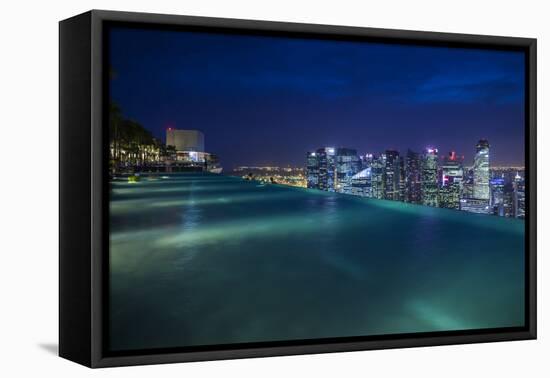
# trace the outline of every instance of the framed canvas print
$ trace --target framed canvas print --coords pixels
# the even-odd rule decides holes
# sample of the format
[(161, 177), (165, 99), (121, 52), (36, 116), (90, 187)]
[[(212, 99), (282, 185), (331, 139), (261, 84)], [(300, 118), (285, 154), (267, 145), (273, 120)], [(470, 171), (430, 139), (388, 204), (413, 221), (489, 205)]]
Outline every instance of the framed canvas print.
[(60, 22), (60, 356), (88, 366), (97, 367), (527, 339), (536, 338), (536, 164), (535, 160), (536, 84), (536, 41), (532, 39), (101, 11), (92, 11)]

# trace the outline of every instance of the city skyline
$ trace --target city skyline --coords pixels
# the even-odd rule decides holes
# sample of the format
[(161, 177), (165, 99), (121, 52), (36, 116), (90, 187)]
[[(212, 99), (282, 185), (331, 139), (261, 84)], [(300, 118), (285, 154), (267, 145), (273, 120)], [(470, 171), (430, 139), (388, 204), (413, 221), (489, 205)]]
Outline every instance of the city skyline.
[(112, 98), (123, 110), (126, 117), (137, 120), (163, 142), (166, 128), (197, 129), (207, 135), (206, 148), (218, 154), (223, 165), (229, 168), (241, 165), (302, 165), (303, 152), (321, 145), (351, 146), (359, 151), (412, 150), (420, 151), (429, 144), (443, 151), (457, 151), (468, 162), (473, 160), (472, 142), (483, 138), (493, 141), (492, 158), (494, 166), (524, 165), (524, 61), (521, 53), (499, 51), (302, 39), (290, 38), (121, 29), (114, 28), (111, 35)]
[(355, 149), (338, 147), (321, 147), (306, 153), (306, 188), (370, 198), (405, 202), (427, 206), (445, 208), (481, 214), (489, 214), (523, 219), (525, 215), (525, 179), (517, 171), (513, 179), (503, 174), (495, 175), (495, 171), (491, 170), (490, 155), (491, 144), (487, 139), (480, 139), (475, 146), (476, 151), (473, 168), (464, 167), (464, 159), (453, 152), (440, 157), (438, 148), (428, 147), (419, 153), (409, 150), (404, 155), (395, 150), (387, 150), (379, 155), (371, 154), (360, 155)]

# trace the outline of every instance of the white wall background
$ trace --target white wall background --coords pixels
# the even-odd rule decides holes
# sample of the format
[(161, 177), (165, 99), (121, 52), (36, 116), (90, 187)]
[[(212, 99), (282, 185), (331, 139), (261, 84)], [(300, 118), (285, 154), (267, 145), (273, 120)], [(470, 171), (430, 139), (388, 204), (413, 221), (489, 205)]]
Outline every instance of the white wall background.
[[(62, 376), (73, 377), (95, 376), (116, 377), (160, 376), (165, 377), (237, 377), (334, 376), (491, 377), (550, 376), (550, 327), (545, 318), (548, 314), (548, 260), (545, 255), (550, 246), (544, 214), (550, 211), (548, 196), (550, 157), (545, 148), (550, 141), (547, 127), (550, 51), (550, 14), (543, 0), (444, 1), (440, 0), (361, 1), (239, 0), (164, 0), (35, 1), (21, 0), (1, 3), (0, 40), (0, 145), (0, 213), (2, 225), (0, 231), (0, 377)], [(539, 340), (532, 341), (344, 353), (93, 370), (87, 369), (57, 357), (57, 289), (58, 203), (57, 199), (58, 99), (58, 21), (93, 8), (224, 17), (436, 31), (533, 37), (538, 38), (538, 67), (539, 201)]]

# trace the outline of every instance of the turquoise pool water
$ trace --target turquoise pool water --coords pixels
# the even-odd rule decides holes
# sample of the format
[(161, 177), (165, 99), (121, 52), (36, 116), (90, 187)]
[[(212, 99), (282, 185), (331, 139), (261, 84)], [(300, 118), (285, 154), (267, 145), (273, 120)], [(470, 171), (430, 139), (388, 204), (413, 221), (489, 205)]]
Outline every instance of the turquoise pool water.
[(120, 350), (366, 335), (521, 326), (524, 321), (524, 222), (516, 220), (296, 188), (260, 184), (227, 176), (192, 174), (180, 174), (161, 179), (136, 183), (113, 182), (110, 207), (110, 337), (111, 349)]

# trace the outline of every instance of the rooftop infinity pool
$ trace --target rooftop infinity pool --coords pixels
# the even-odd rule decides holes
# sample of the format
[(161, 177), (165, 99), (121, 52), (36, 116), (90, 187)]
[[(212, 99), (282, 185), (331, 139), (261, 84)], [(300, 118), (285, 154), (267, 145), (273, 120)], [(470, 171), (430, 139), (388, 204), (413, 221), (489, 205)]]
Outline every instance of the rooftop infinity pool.
[(112, 351), (266, 341), (271, 341), (522, 326), (524, 321), (524, 222), (517, 220), (276, 185), (265, 185), (228, 176), (199, 174), (180, 174), (136, 183), (113, 182), (110, 205), (110, 343)]

